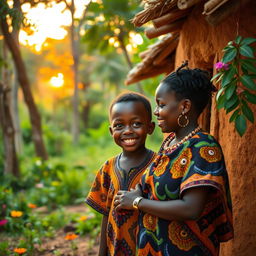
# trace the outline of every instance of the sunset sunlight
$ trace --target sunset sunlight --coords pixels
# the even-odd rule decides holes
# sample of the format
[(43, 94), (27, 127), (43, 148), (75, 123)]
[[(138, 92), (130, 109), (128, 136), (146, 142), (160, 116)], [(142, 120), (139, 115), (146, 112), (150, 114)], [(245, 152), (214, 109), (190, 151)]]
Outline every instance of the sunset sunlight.
[(64, 84), (64, 75), (62, 73), (58, 73), (57, 76), (55, 76), (51, 77), (50, 82), (51, 86), (57, 88), (59, 88), (63, 86)]
[[(58, 3), (53, 3), (50, 7), (46, 7), (43, 3), (38, 4), (36, 8), (31, 8), (30, 4), (28, 3), (22, 5), (22, 10), (25, 14), (28, 23), (32, 25), (30, 29), (33, 33), (27, 33), (25, 29), (20, 31), (19, 40), (21, 44), (30, 46), (30, 47), (34, 48), (36, 52), (40, 52), (43, 47), (46, 40), (48, 38), (59, 40), (61, 40), (68, 34), (66, 27), (71, 24), (71, 18), (70, 11), (66, 9), (66, 5), (64, 2)], [(75, 2), (76, 10), (75, 14), (75, 18), (80, 18), (83, 12), (85, 7), (89, 2), (89, 0), (86, 1), (82, 0), (76, 0)]]

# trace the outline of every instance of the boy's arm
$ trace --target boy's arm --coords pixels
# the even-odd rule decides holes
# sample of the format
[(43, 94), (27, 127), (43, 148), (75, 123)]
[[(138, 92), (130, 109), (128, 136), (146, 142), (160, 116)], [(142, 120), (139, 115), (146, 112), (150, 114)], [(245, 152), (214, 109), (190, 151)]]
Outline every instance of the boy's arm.
[(101, 226), (100, 244), (99, 253), (98, 255), (101, 256), (107, 256), (107, 236), (106, 238), (107, 230), (108, 216), (103, 215)]

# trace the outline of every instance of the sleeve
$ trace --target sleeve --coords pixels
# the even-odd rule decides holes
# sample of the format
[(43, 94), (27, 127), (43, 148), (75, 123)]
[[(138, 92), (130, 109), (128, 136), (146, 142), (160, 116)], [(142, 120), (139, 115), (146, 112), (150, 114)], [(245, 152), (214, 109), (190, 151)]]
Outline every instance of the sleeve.
[(107, 161), (97, 173), (94, 181), (90, 191), (86, 199), (84, 201), (94, 209), (100, 213), (107, 216), (109, 212), (113, 197), (112, 198), (111, 185), (111, 178), (109, 174), (110, 163)]
[[(180, 188), (180, 197), (184, 191), (190, 188), (202, 186), (206, 186), (216, 188), (208, 194), (207, 201), (203, 212), (199, 219), (196, 222), (196, 226), (198, 231), (210, 234), (214, 232), (214, 235), (219, 242), (227, 241), (233, 237), (233, 230), (232, 207), (230, 192), (229, 187), (228, 174), (226, 170), (224, 158), (221, 148), (217, 141), (209, 135), (204, 137), (204, 140), (198, 141), (186, 149), (190, 150), (191, 155), (191, 159), (188, 170), (184, 175), (181, 181)], [(190, 223), (186, 222), (189, 225), (193, 225)]]
[(226, 193), (227, 174), (223, 154), (220, 145), (209, 135), (203, 140), (199, 140), (194, 143), (186, 149), (186, 158), (180, 158), (180, 164), (182, 164), (182, 160), (189, 168), (185, 173), (181, 181), (180, 190), (181, 195), (186, 189), (194, 187), (203, 186), (209, 186), (215, 188), (224, 194)]

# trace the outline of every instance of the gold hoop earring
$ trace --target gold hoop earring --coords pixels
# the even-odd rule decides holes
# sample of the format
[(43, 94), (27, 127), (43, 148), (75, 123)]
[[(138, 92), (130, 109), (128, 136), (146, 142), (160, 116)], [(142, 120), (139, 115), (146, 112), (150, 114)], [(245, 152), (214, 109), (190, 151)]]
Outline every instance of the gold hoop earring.
[[(187, 126), (189, 124), (189, 120), (187, 116), (183, 111), (178, 117), (177, 121), (179, 126), (183, 128)], [(183, 121), (181, 120), (184, 116), (184, 120)]]

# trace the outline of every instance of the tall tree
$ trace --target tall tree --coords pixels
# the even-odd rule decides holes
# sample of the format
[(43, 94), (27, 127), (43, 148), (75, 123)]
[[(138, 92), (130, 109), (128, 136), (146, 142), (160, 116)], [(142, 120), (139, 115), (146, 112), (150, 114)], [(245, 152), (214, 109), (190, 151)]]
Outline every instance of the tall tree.
[(74, 86), (73, 101), (72, 99), (73, 111), (72, 129), (73, 143), (76, 145), (79, 139), (79, 131), (80, 133), (79, 124), (80, 119), (79, 116), (79, 98), (78, 77), (80, 54), (79, 50), (80, 34), (81, 25), (82, 25), (85, 18), (88, 7), (90, 5), (90, 1), (84, 9), (81, 19), (77, 20), (75, 17), (76, 6), (75, 5), (75, 1), (73, 0), (70, 3), (66, 0), (64, 0), (65, 3), (67, 8), (70, 12), (71, 16), (70, 37), (71, 41), (71, 46), (73, 61), (73, 68)]
[(16, 154), (15, 143), (15, 132), (12, 120), (11, 112), (10, 107), (11, 103), (10, 98), (10, 85), (9, 87), (10, 79), (10, 73), (8, 69), (8, 64), (7, 47), (3, 41), (1, 45), (2, 49), (3, 62), (1, 62), (1, 70), (2, 68), (1, 76), (2, 82), (0, 82), (0, 125), (2, 130), (4, 145), (4, 172), (14, 174), (12, 175), (19, 176), (19, 170), (18, 159)]
[[(133, 65), (131, 60), (130, 55), (126, 47), (130, 43), (129, 33), (135, 31), (135, 27), (131, 24), (130, 20), (134, 15), (138, 8), (138, 2), (133, 0), (129, 1), (125, 0), (102, 0), (102, 2), (91, 3), (91, 4), (88, 10), (87, 20), (89, 21), (84, 28), (86, 32), (84, 36), (84, 41), (89, 45), (89, 49), (93, 49), (98, 48), (102, 53), (111, 51), (115, 50), (121, 50), (128, 66), (131, 69)], [(144, 92), (139, 84), (137, 89), (141, 92)]]
[(14, 33), (11, 28), (17, 25), (17, 17), (20, 13), (19, 11), (9, 7), (7, 1), (2, 0), (1, 2), (2, 4), (0, 16), (0, 20), (2, 32), (4, 36), (4, 40), (6, 43), (12, 55), (15, 66), (17, 72), (18, 80), (22, 90), (24, 97), (25, 102), (28, 108), (31, 123), (32, 131), (32, 139), (34, 143), (35, 147), (36, 154), (43, 159), (47, 159), (48, 156), (46, 150), (43, 140), (41, 122), (41, 118), (34, 100), (31, 90), (31, 86), (29, 81), (25, 64), (23, 60), (21, 52)]

